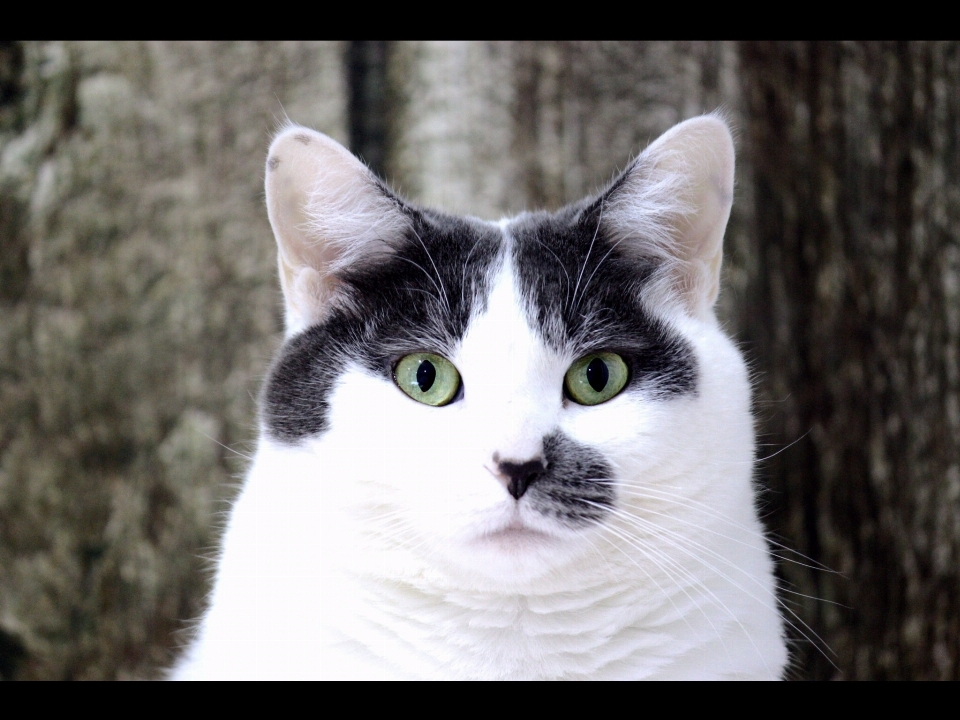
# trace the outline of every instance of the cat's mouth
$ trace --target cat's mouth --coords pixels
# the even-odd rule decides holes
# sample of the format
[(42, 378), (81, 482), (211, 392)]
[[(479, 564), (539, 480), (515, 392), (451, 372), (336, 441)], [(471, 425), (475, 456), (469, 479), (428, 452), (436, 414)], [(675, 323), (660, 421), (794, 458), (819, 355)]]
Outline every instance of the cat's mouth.
[(491, 529), (481, 535), (479, 540), (497, 543), (508, 543), (512, 546), (534, 542), (544, 542), (552, 539), (550, 534), (526, 524), (519, 516), (513, 516), (499, 527)]

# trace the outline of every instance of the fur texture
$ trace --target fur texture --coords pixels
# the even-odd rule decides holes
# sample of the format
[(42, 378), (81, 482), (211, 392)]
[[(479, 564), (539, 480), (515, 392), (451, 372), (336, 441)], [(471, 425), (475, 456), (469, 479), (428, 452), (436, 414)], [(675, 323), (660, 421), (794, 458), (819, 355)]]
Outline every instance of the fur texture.
[[(534, 213), (494, 224), (414, 207), (391, 193), (345, 150), (324, 135), (294, 126), (281, 131), (271, 147), (267, 165), (267, 206), (277, 238), (289, 333), (261, 394), (261, 441), (244, 488), (231, 513), (209, 609), (174, 675), (183, 678), (779, 678), (787, 659), (769, 552), (756, 511), (752, 482), (754, 435), (744, 360), (714, 318), (723, 234), (732, 200), (733, 145), (723, 120), (709, 115), (682, 123), (659, 139), (602, 193), (555, 213)], [(462, 384), (452, 403), (438, 408), (411, 400), (393, 381), (399, 359), (415, 351), (439, 354), (457, 367)], [(564, 389), (564, 376), (577, 359), (599, 352), (617, 353), (630, 371), (623, 391), (600, 405), (579, 405)]]

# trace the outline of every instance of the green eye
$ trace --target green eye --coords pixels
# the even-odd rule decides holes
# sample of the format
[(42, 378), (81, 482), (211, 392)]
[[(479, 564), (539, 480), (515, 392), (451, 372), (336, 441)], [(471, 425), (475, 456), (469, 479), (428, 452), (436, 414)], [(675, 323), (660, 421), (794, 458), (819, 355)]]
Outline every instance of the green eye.
[(565, 375), (565, 388), (570, 398), (581, 405), (595, 405), (605, 402), (618, 394), (626, 385), (629, 373), (626, 364), (619, 355), (607, 352), (601, 352), (588, 355), (574, 362)]
[(460, 387), (460, 374), (451, 362), (440, 356), (430, 353), (422, 352), (408, 355), (402, 358), (395, 367), (394, 374), (395, 383), (405, 393), (416, 401), (433, 406), (442, 406), (451, 402), (455, 397)]

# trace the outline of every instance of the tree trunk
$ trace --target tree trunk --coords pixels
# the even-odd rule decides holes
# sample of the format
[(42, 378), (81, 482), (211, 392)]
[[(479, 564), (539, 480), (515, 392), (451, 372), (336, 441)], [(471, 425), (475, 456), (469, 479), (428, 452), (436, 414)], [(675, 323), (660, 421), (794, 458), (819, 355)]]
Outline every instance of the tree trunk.
[(342, 48), (329, 44), (12, 43), (0, 49), (0, 491), (0, 674), (7, 678), (102, 678), (152, 676), (169, 660), (185, 620), (198, 614), (207, 584), (204, 556), (212, 555), (222, 511), (256, 437), (254, 396), (281, 329), (274, 247), (262, 200), (263, 162), (271, 133), (285, 112), (347, 141)]
[(168, 662), (184, 621), (196, 616), (207, 586), (201, 558), (215, 547), (218, 521), (256, 437), (254, 395), (281, 331), (275, 252), (262, 200), (263, 160), (272, 130), (287, 116), (351, 144), (411, 199), (492, 219), (535, 207), (555, 208), (595, 190), (654, 138), (679, 120), (721, 107), (738, 130), (737, 195), (727, 240), (720, 314), (756, 369), (762, 501), (783, 555), (784, 600), (795, 613), (795, 677), (960, 678), (960, 147), (960, 44), (584, 43), (20, 43), (0, 42), (0, 678), (152, 677)]
[(957, 365), (960, 339), (960, 47), (956, 44), (804, 44), (747, 44), (742, 49), (747, 151), (754, 167), (756, 234), (760, 273), (751, 284), (744, 312), (751, 320), (745, 332), (763, 373), (759, 405), (774, 445), (798, 441), (764, 463), (772, 489), (773, 523), (791, 546), (835, 572), (816, 571), (799, 564), (783, 563), (784, 576), (796, 593), (796, 610), (836, 654), (801, 643), (800, 665), (811, 677), (960, 679), (960, 379)]

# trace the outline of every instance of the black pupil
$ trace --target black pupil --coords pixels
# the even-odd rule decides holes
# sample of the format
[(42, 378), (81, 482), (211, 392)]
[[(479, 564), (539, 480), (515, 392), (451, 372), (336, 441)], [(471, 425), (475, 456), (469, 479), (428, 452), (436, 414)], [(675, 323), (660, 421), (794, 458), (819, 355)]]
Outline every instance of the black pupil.
[[(598, 392), (602, 391), (605, 387), (609, 378), (609, 372), (606, 364), (601, 358), (596, 358), (589, 363), (586, 370), (587, 379), (591, 387)], [(419, 371), (418, 373), (418, 381), (419, 379)]]
[[(423, 360), (419, 366), (417, 372), (417, 382), (421, 391), (425, 393), (433, 386), (436, 378), (436, 370), (433, 364), (428, 360)], [(604, 372), (606, 371), (605, 367)]]

